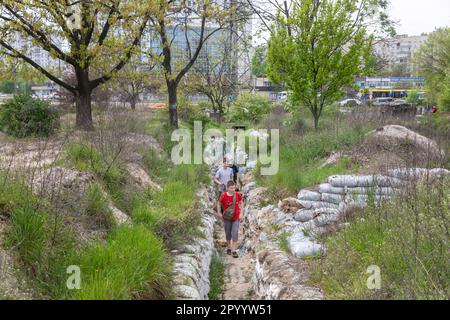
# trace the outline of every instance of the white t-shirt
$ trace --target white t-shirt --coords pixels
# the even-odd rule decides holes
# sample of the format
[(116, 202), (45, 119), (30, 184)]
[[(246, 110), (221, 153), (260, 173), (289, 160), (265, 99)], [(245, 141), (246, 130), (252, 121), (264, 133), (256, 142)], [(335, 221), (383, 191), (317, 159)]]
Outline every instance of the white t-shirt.
[(221, 185), (224, 185), (225, 187), (221, 186), (219, 186), (219, 191), (222, 192), (226, 191), (226, 185), (227, 185), (228, 181), (234, 180), (233, 179), (233, 171), (230, 167), (226, 168), (221, 167), (217, 172), (215, 176), (219, 181)]

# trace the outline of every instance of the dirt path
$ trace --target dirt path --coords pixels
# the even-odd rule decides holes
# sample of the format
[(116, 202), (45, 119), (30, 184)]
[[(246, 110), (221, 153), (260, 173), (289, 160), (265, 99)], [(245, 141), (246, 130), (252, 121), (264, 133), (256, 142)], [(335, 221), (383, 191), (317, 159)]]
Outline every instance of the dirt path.
[[(248, 252), (244, 252), (240, 250), (240, 258), (235, 258), (225, 253), (226, 247), (225, 235), (222, 224), (217, 223), (215, 233), (217, 238), (222, 246), (220, 254), (224, 260), (225, 270), (223, 300), (244, 300), (251, 299), (252, 293), (252, 278), (254, 267), (254, 263), (252, 258)], [(239, 234), (239, 241), (238, 248), (242, 248), (243, 231), (243, 227), (240, 225)]]

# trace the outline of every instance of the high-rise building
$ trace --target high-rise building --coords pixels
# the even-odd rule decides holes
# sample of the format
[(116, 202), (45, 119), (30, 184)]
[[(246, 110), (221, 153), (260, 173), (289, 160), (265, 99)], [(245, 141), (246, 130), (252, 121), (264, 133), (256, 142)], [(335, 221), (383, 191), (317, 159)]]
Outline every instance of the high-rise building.
[(424, 34), (417, 36), (399, 35), (393, 38), (381, 41), (374, 45), (374, 50), (378, 58), (390, 69), (397, 65), (405, 65), (407, 70), (410, 72), (412, 71), (412, 60), (413, 56), (420, 46), (426, 42), (428, 38), (428, 34)]

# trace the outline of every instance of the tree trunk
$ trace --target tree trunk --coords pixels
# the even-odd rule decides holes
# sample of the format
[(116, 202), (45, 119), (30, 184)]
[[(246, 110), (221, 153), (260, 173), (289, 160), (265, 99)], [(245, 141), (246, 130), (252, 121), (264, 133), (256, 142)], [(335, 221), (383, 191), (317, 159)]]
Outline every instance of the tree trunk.
[(315, 131), (318, 131), (319, 129), (319, 116), (315, 115), (314, 116), (314, 123)]
[(91, 105), (91, 92), (89, 91), (86, 92), (79, 90), (76, 95), (76, 127), (85, 130), (92, 130), (94, 129), (93, 125)]
[(77, 92), (75, 93), (76, 107), (76, 127), (85, 130), (92, 130), (94, 129), (92, 117), (91, 98), (92, 89), (90, 87), (89, 79), (89, 75), (87, 70), (80, 69), (76, 69), (75, 72), (77, 80)]
[(169, 115), (170, 125), (174, 128), (178, 128), (178, 124), (177, 103), (177, 87), (178, 85), (173, 81), (168, 81), (167, 84), (168, 89), (169, 109)]
[(136, 97), (132, 97), (130, 101), (130, 105), (132, 110), (135, 111), (137, 102), (137, 98)]

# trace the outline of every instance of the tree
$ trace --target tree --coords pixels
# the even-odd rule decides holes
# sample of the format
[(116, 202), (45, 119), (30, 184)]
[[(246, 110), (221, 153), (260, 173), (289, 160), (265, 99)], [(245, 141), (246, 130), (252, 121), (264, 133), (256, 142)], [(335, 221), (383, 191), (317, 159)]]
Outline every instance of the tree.
[(427, 99), (431, 103), (438, 103), (440, 107), (450, 110), (449, 99), (450, 93), (450, 28), (441, 28), (432, 33), (424, 44), (419, 48), (414, 57), (414, 63), (416, 71), (418, 74), (426, 79), (426, 85), (428, 90), (427, 95)]
[[(302, 0), (245, 0), (251, 10), (255, 15), (260, 24), (256, 23), (257, 36), (266, 31), (270, 31), (273, 23), (281, 17), (286, 21), (285, 25), (287, 33), (290, 37), (292, 34), (292, 28), (290, 24), (290, 17), (295, 7), (301, 5)], [(394, 22), (387, 13), (389, 9), (389, 0), (358, 0), (358, 15), (364, 23), (366, 27), (371, 27), (371, 29), (376, 30), (376, 38), (381, 39), (395, 35)]]
[(146, 61), (135, 57), (120, 71), (114, 81), (114, 87), (122, 101), (129, 103), (132, 110), (135, 110), (137, 104), (140, 100), (140, 95), (148, 91), (155, 91), (159, 89), (161, 85), (158, 77), (155, 73), (151, 73), (155, 66), (151, 61)]
[(263, 77), (267, 76), (267, 68), (266, 55), (266, 51), (267, 49), (265, 45), (260, 45), (255, 48), (255, 52), (252, 58), (251, 64), (252, 66), (252, 72), (254, 76), (259, 77)]
[(226, 104), (230, 96), (238, 95), (236, 88), (245, 86), (245, 82), (250, 79), (245, 76), (249, 75), (249, 68), (248, 63), (245, 67), (237, 68), (232, 68), (236, 60), (245, 61), (249, 61), (248, 53), (248, 49), (250, 45), (248, 39), (237, 34), (233, 43), (230, 42), (230, 33), (228, 32), (223, 35), (225, 36), (214, 39), (210, 45), (214, 45), (214, 52), (205, 51), (202, 53), (201, 62), (194, 65), (190, 74), (186, 79), (186, 89), (198, 93), (206, 95), (211, 103), (214, 114), (221, 118), (225, 111)]
[[(213, 36), (226, 31), (232, 24), (237, 25), (246, 19), (241, 11), (242, 9), (237, 0), (225, 1), (202, 1), (196, 4), (192, 1), (181, 0), (176, 2), (169, 0), (158, 0), (158, 9), (156, 14), (150, 18), (151, 24), (160, 47), (161, 51), (158, 56), (161, 60), (168, 93), (169, 111), (169, 118), (171, 126), (175, 128), (178, 127), (177, 102), (177, 92), (180, 82), (191, 69), (196, 62), (205, 45)], [(182, 41), (184, 43), (183, 47), (179, 46)]]
[[(363, 17), (359, 15), (361, 11), (356, 0), (304, 0), (299, 4), (294, 5), (289, 21), (281, 17), (272, 30), (268, 51), (268, 74), (272, 81), (276, 83), (284, 82), (292, 94), (293, 99), (301, 105), (308, 107), (313, 116), (316, 130), (318, 129), (319, 119), (325, 106), (330, 105), (342, 96), (344, 87), (354, 86), (355, 76), (366, 73), (364, 62), (372, 56), (371, 49), (372, 38), (367, 36), (366, 28)], [(292, 36), (288, 35), (286, 24), (291, 24)]]
[[(94, 89), (110, 80), (114, 75), (124, 67), (131, 57), (139, 51), (140, 43), (150, 17), (154, 11), (155, 1), (127, 0), (113, 0), (101, 1), (81, 0), (72, 2), (63, 0), (0, 0), (0, 47), (5, 55), (21, 59), (42, 73), (48, 78), (74, 95), (76, 102), (76, 126), (85, 129), (93, 129), (91, 106), (91, 94)], [(62, 77), (40, 63), (31, 54), (30, 46), (40, 48), (55, 60), (59, 60), (65, 68), (71, 67), (76, 77), (76, 84), (66, 83)], [(90, 76), (94, 73), (98, 74), (94, 79)]]

